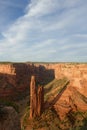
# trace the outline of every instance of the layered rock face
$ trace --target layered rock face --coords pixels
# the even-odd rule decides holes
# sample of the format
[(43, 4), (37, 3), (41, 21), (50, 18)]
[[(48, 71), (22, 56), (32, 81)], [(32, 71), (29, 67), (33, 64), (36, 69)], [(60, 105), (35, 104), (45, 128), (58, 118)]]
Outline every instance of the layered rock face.
[(43, 66), (41, 65), (35, 64), (37, 65), (35, 65), (31, 63), (27, 64), (29, 63), (15, 63), (11, 64), (0, 64), (0, 97), (2, 98), (11, 97), (11, 99), (16, 98), (19, 96), (20, 99), (20, 93), (25, 94), (25, 93), (27, 94), (28, 93), (29, 94), (30, 79), (32, 75), (35, 75), (37, 83), (39, 83), (39, 82), (43, 84), (45, 84), (54, 78), (54, 75), (53, 70), (47, 69)]
[(3, 107), (1, 111), (0, 109), (0, 130), (21, 130), (21, 127), (19, 117), (16, 111), (11, 107)]
[(27, 74), (27, 70), (25, 69), (28, 69), (25, 64), (5, 64), (7, 65), (1, 64), (0, 67), (0, 97), (5, 98), (10, 96), (11, 97), (16, 97), (16, 93), (17, 94), (24, 91), (24, 89), (25, 91), (28, 85), (29, 87), (29, 78)]
[(86, 96), (87, 96), (87, 90), (86, 92), (87, 88), (87, 64), (72, 64), (67, 63), (63, 64), (50, 64), (47, 66), (46, 64), (46, 68), (51, 69), (55, 70), (54, 71), (55, 77), (57, 79), (61, 79), (63, 77), (67, 77), (70, 81), (70, 86), (72, 86), (78, 89), (78, 91), (79, 91)]
[[(55, 110), (59, 116), (62, 121), (69, 112), (70, 111), (75, 111), (73, 112), (80, 111), (85, 111), (83, 112), (87, 111), (87, 97), (79, 91), (78, 87), (74, 87), (70, 85), (72, 84), (69, 84), (66, 89), (62, 94), (60, 98), (55, 102), (54, 106), (53, 106)], [(87, 95), (87, 92), (85, 92), (86, 93)]]
[(66, 64), (68, 63), (60, 64), (42, 64), (24, 63), (13, 63), (9, 64), (0, 64), (0, 97), (5, 98), (9, 96), (12, 97), (16, 97), (17, 95), (21, 95), (18, 93), (23, 93), (28, 92), (30, 91), (28, 90), (30, 85), (30, 79), (32, 75), (35, 75), (37, 83), (41, 82), (39, 83), (45, 84), (49, 82), (55, 78), (60, 79), (62, 77), (67, 77), (71, 82), (72, 86), (78, 88), (81, 93), (85, 93), (85, 96), (87, 96), (86, 89), (87, 89), (86, 84), (87, 86), (87, 64)]

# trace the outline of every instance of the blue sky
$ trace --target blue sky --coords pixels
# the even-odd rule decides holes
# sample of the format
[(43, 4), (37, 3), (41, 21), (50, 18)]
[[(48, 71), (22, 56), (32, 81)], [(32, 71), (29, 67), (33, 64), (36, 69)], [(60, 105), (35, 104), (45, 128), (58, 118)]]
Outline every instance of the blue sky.
[(0, 61), (14, 61), (18, 62), (27, 61), (32, 61), (61, 62), (87, 62), (87, 0), (0, 0)]

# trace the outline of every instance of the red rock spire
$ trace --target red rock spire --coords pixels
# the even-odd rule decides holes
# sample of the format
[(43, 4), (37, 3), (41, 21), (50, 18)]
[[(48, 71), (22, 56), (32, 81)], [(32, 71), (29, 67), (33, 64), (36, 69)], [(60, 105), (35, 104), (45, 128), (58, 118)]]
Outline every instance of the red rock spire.
[(44, 97), (44, 91), (42, 86), (40, 86), (36, 87), (35, 78), (35, 76), (33, 76), (31, 77), (30, 90), (30, 118), (37, 117), (35, 116), (40, 116), (43, 111)]

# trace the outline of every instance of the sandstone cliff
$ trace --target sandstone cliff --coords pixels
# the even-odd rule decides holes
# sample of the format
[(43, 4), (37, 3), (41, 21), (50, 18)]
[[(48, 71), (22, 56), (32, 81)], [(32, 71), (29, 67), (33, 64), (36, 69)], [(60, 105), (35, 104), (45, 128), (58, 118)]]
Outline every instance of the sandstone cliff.
[[(0, 97), (3, 98), (11, 97), (12, 101), (15, 97), (17, 99), (23, 97), (23, 95), (28, 94), (29, 94), (30, 79), (33, 74), (35, 75), (38, 85), (39, 83), (44, 84), (45, 84), (54, 78), (54, 71), (50, 69), (48, 69), (41, 65), (35, 64), (37, 65), (30, 63), (32, 64), (24, 63), (12, 63), (10, 64), (0, 64)], [(22, 93), (22, 97), (21, 95)]]
[(63, 77), (67, 77), (71, 82), (72, 86), (76, 87), (82, 94), (84, 93), (86, 97), (87, 95), (86, 91), (87, 81), (87, 64), (71, 64), (67, 63), (53, 64), (43, 64), (25, 63), (12, 63), (10, 64), (0, 64), (0, 97), (5, 98), (10, 96), (11, 97), (19, 97), (16, 95), (20, 95), (20, 93), (25, 94), (23, 93), (27, 94), (29, 92), (29, 88), (31, 75), (33, 75), (34, 74), (38, 83), (41, 82), (39, 83), (45, 84), (49, 82), (54, 79), (54, 78), (59, 79)]

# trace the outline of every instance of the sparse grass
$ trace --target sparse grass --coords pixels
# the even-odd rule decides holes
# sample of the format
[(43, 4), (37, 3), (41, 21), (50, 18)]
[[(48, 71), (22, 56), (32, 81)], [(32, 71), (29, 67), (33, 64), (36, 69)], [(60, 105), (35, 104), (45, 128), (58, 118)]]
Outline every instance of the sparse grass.
[[(26, 112), (23, 122), (23, 130), (25, 130), (26, 126), (30, 126), (35, 130), (41, 130), (39, 129), (44, 128), (44, 130), (86, 130), (87, 128), (87, 112), (76, 111), (78, 112), (71, 111), (68, 113), (66, 115), (64, 119), (65, 120), (60, 120), (60, 119), (56, 112), (53, 109), (55, 108), (49, 108), (45, 110), (40, 117), (37, 117), (31, 120), (29, 118), (29, 109), (26, 110)], [(45, 89), (45, 101), (49, 101), (51, 98), (51, 96), (53, 100), (55, 96), (62, 92), (63, 89), (66, 88), (68, 82), (69, 82), (67, 78), (62, 78), (64, 79), (57, 80), (55, 79), (48, 84), (44, 87)], [(75, 92), (78, 98), (81, 98), (85, 102), (87, 101), (84, 96), (80, 94), (76, 91)]]
[(58, 119), (56, 114), (50, 109), (46, 110), (45, 110), (43, 114), (39, 117), (37, 117), (31, 120), (29, 120), (29, 116), (27, 116), (27, 113), (25, 117), (24, 116), (23, 126), (21, 127), (26, 128), (26, 126), (31, 125), (32, 126), (34, 130), (38, 130), (36, 129), (41, 128), (46, 127), (44, 128), (50, 130), (48, 129), (52, 130), (50, 129), (59, 130), (59, 119)]
[[(54, 109), (48, 108), (48, 109), (44, 111), (40, 117), (37, 117), (32, 120), (29, 120), (29, 109), (27, 109), (25, 115), (24, 113), (23, 123), (23, 127), (22, 125), (23, 129), (27, 128), (25, 127), (29, 125), (32, 126), (33, 126), (34, 130), (36, 130), (36, 129), (45, 127), (46, 130), (48, 129), (49, 130), (59, 130), (61, 129), (60, 126), (61, 123), (60, 120), (57, 115), (53, 110)], [(57, 95), (59, 91), (60, 93), (61, 91), (65, 86), (68, 81), (67, 78), (63, 78), (63, 79), (56, 80), (56, 79), (52, 81), (48, 84), (45, 86), (45, 97), (46, 99), (48, 95), (49, 96), (53, 94), (53, 97), (56, 93)], [(56, 91), (53, 91), (54, 90)]]
[(2, 61), (4, 62), (0, 62), (0, 64), (14, 64), (12, 62), (6, 61)]
[[(27, 113), (24, 119), (23, 126), (23, 130), (26, 130), (26, 126), (32, 126), (33, 129), (36, 130), (43, 128), (45, 128), (45, 130), (86, 130), (87, 126), (87, 115), (84, 119), (83, 116), (80, 114), (84, 114), (82, 115), (86, 114), (82, 112), (74, 112), (72, 111), (68, 113), (64, 119), (64, 120), (61, 121), (58, 116), (53, 110), (53, 108), (48, 108), (50, 109), (45, 110), (41, 116), (39, 117), (33, 118), (31, 121), (29, 118), (29, 113), (28, 114), (27, 116)], [(28, 108), (28, 111), (25, 113), (29, 112), (30, 111), (29, 110)]]
[(30, 110), (29, 106), (27, 107), (26, 108), (23, 118), (22, 126), (22, 130), (26, 130), (25, 129), (28, 123), (29, 113), (30, 115)]
[[(68, 128), (70, 130), (86, 130), (87, 128), (87, 114), (86, 116), (87, 112), (84, 112), (78, 111), (76, 112), (72, 111), (68, 113), (67, 114), (64, 120), (67, 121), (62, 124), (68, 124), (70, 127), (70, 129)], [(83, 128), (84, 128), (85, 129), (83, 129)]]
[(57, 95), (58, 95), (58, 92), (59, 94), (69, 81), (68, 80), (65, 76), (63, 79), (58, 79), (60, 80), (55, 79), (48, 84), (44, 87), (45, 91), (45, 97), (44, 95), (45, 101), (48, 100), (49, 100), (49, 98), (53, 96), (53, 97)]

